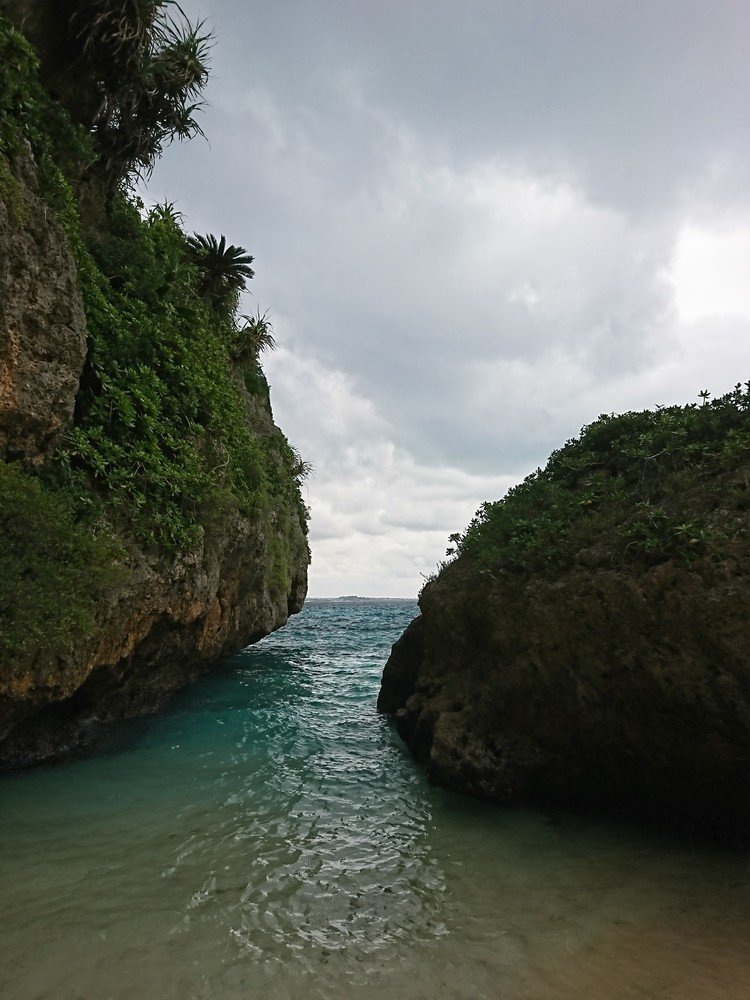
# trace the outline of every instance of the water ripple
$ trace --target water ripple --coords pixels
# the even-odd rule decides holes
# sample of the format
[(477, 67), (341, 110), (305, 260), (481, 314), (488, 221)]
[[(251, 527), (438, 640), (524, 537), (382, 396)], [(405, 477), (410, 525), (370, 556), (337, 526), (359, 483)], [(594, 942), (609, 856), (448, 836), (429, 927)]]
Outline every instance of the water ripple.
[(688, 848), (649, 835), (565, 818), (554, 824), (532, 811), (494, 809), (429, 787), (373, 705), (387, 650), (416, 610), (411, 602), (312, 602), (287, 628), (242, 654), (177, 698), (163, 715), (110, 729), (90, 758), (0, 780), (0, 839), (5, 877), (0, 958), (0, 995), (17, 1000), (122, 998), (206, 1000), (376, 997), (541, 1000), (585, 997), (618, 1000), (730, 1000), (743, 997), (750, 970), (750, 923), (740, 885), (745, 879), (743, 860), (734, 855)]

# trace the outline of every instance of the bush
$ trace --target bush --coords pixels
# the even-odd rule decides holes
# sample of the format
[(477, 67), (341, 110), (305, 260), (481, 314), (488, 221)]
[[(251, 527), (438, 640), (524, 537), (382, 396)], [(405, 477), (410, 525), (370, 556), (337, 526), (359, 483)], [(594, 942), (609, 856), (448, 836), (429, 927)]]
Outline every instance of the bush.
[(108, 236), (92, 244), (92, 254), (81, 246), (79, 271), (89, 330), (89, 359), (77, 403), (76, 426), (67, 438), (61, 459), (70, 477), (81, 475), (107, 494), (113, 504), (132, 519), (141, 538), (172, 551), (194, 543), (201, 509), (208, 491), (224, 481), (246, 511), (252, 510), (267, 485), (267, 459), (247, 423), (239, 391), (233, 380), (230, 349), (235, 333), (232, 314), (221, 315), (195, 293), (196, 273), (188, 258), (188, 241), (172, 211), (158, 206), (142, 219), (137, 206), (120, 194), (111, 205)]
[(514, 572), (568, 564), (579, 550), (607, 540), (612, 561), (644, 564), (675, 557), (688, 561), (724, 540), (735, 529), (731, 523), (713, 516), (717, 506), (715, 476), (750, 458), (750, 382), (725, 395), (709, 402), (704, 392), (702, 405), (672, 406), (650, 411), (601, 416), (560, 449), (552, 453), (546, 467), (536, 471), (499, 501), (484, 503), (464, 533), (451, 536), (450, 555), (466, 555), (484, 569), (501, 566)]
[(38, 648), (61, 650), (92, 630), (96, 599), (102, 588), (113, 586), (124, 574), (118, 566), (123, 554), (111, 535), (91, 522), (81, 524), (76, 516), (73, 499), (65, 493), (45, 489), (39, 481), (15, 466), (0, 462), (0, 532), (3, 542), (0, 552), (0, 658), (4, 659)]

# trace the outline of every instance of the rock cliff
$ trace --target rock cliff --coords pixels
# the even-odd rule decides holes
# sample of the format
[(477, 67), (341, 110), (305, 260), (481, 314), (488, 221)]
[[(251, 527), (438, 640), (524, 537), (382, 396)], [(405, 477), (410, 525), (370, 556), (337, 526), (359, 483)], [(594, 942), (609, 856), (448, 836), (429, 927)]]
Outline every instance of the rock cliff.
[[(497, 802), (537, 802), (587, 810), (613, 810), (707, 832), (747, 831), (750, 767), (750, 525), (747, 512), (750, 476), (746, 443), (723, 468), (704, 469), (694, 457), (695, 485), (685, 501), (703, 520), (682, 554), (671, 550), (634, 554), (632, 521), (623, 527), (602, 500), (601, 519), (584, 530), (571, 519), (558, 542), (561, 548), (579, 531), (578, 541), (560, 562), (535, 563), (530, 549), (527, 566), (509, 555), (512, 538), (488, 558), (464, 542), (457, 558), (423, 589), (420, 614), (394, 646), (384, 671), (378, 708), (395, 716), (397, 729), (432, 781)], [(541, 473), (519, 495), (527, 505), (542, 481), (548, 490), (554, 476)], [(620, 509), (626, 522), (637, 504), (631, 495)], [(747, 423), (747, 410), (740, 408), (738, 420)], [(685, 532), (685, 508), (677, 526)]]
[(2, 18), (4, 12), (35, 37), (38, 55), (54, 50), (55, 60), (46, 75), (62, 75), (72, 96), (82, 89), (65, 63), (67, 48), (47, 45), (64, 5), (3, 0), (0, 10), (0, 545), (0, 769), (57, 757), (84, 743), (91, 723), (151, 711), (200, 672), (279, 627), (303, 606), (309, 553), (299, 479), (302, 464), (274, 422), (258, 354), (272, 340), (261, 320), (248, 327), (237, 321), (238, 283), (209, 302), (201, 300), (199, 276), (177, 216), (159, 210), (147, 217), (115, 187), (106, 197), (103, 180), (80, 182), (87, 163), (97, 163), (87, 125), (77, 125), (37, 79), (38, 61), (27, 41)]
[(302, 527), (291, 519), (280, 522), (272, 515), (249, 519), (235, 512), (224, 516), (193, 550), (172, 561), (153, 556), (132, 540), (127, 545), (126, 578), (100, 594), (95, 611), (96, 627), (61, 650), (38, 648), (24, 656), (5, 661), (0, 670), (0, 767), (15, 767), (64, 755), (84, 744), (90, 724), (150, 712), (158, 708), (170, 695), (227, 656), (283, 626), (288, 616), (301, 610), (306, 593), (308, 550)]
[(61, 228), (39, 195), (36, 165), (27, 148), (4, 163), (0, 187), (0, 456), (7, 459), (22, 457), (36, 464), (51, 451), (65, 426), (70, 423), (86, 352), (85, 317), (77, 280), (76, 263)]

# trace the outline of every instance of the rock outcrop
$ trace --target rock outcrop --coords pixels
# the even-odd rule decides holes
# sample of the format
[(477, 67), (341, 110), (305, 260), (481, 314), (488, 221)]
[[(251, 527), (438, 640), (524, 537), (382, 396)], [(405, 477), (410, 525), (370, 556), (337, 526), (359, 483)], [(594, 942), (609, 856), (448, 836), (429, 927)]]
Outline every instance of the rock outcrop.
[(289, 615), (300, 611), (306, 594), (308, 549), (301, 527), (270, 513), (253, 520), (236, 513), (222, 517), (196, 550), (170, 562), (150, 556), (134, 543), (130, 543), (127, 579), (100, 597), (94, 634), (82, 636), (72, 651), (38, 650), (33, 656), (0, 669), (0, 768), (15, 767), (65, 755), (85, 743), (91, 723), (153, 712), (172, 694), (224, 658), (282, 626)]
[[(173, 559), (148, 548), (126, 532), (120, 532), (125, 554), (120, 580), (99, 596), (94, 634), (81, 636), (74, 649), (41, 649), (0, 664), (0, 769), (60, 756), (82, 743), (91, 722), (153, 711), (171, 694), (221, 659), (285, 624), (288, 615), (300, 611), (305, 597), (309, 551), (300, 512), (287, 496), (247, 517), (230, 505), (225, 512), (207, 512), (198, 545)], [(78, 289), (75, 262), (62, 230), (37, 194), (34, 162), (31, 156), (16, 158), (0, 192), (0, 458), (34, 468), (54, 459), (54, 446), (72, 419), (86, 353), (86, 322)], [(239, 375), (234, 384), (244, 399), (246, 418), (258, 439), (280, 437), (265, 397), (244, 393)]]
[[(171, 694), (221, 659), (283, 625), (289, 614), (300, 611), (305, 597), (309, 551), (299, 511), (288, 497), (262, 508), (253, 516), (242, 515), (236, 507), (206, 515), (199, 543), (192, 550), (170, 559), (121, 531), (125, 553), (122, 579), (100, 595), (96, 610), (97, 627), (92, 635), (82, 635), (74, 650), (41, 649), (0, 664), (0, 769), (59, 756), (81, 744), (91, 722), (153, 711)], [(72, 419), (86, 354), (86, 322), (77, 283), (75, 262), (63, 231), (38, 195), (34, 162), (30, 154), (14, 159), (0, 194), (0, 458), (34, 468), (54, 459), (54, 446)], [(246, 418), (258, 439), (279, 437), (266, 397), (245, 393), (239, 374), (234, 385), (244, 399)]]
[(15, 157), (11, 164), (0, 157), (0, 458), (21, 459), (36, 465), (48, 455), (71, 420), (86, 351), (85, 317), (77, 282), (75, 261), (59, 224), (38, 195), (36, 168), (30, 152)]
[[(114, 442), (103, 423), (86, 429), (111, 449), (98, 470), (64, 456), (65, 430), (86, 427), (81, 402), (105, 391), (92, 363), (91, 299), (81, 294), (81, 269), (97, 267), (81, 248), (87, 241), (82, 209), (88, 193), (81, 179), (88, 154), (83, 130), (81, 162), (73, 162), (64, 176), (54, 142), (80, 138), (66, 115), (82, 121), (81, 105), (101, 97), (78, 72), (65, 31), (70, 16), (68, 5), (55, 1), (0, 0), (0, 17), (7, 15), (35, 44), (47, 97), (36, 80), (37, 59), (0, 19), (0, 29), (12, 58), (0, 56), (0, 299), (0, 467), (10, 476), (33, 483), (37, 492), (66, 499), (85, 538), (108, 537), (117, 552), (110, 585), (102, 586), (92, 609), (91, 588), (82, 588), (95, 626), (69, 641), (70, 602), (61, 594), (28, 642), (12, 635), (19, 594), (40, 592), (39, 577), (49, 567), (46, 586), (66, 559), (64, 546), (51, 545), (46, 564), (27, 558), (9, 521), (24, 521), (29, 504), (5, 508), (5, 557), (0, 567), (0, 770), (57, 757), (84, 744), (92, 722), (152, 712), (171, 694), (217, 662), (283, 625), (288, 615), (300, 611), (306, 594), (309, 553), (296, 457), (273, 420), (266, 383), (255, 354), (241, 364), (214, 348), (213, 367), (179, 382), (191, 356), (182, 354), (177, 376), (162, 373), (161, 389), (149, 400), (136, 388), (127, 433), (145, 451), (124, 468), (119, 482), (105, 474), (112, 454), (123, 454), (123, 439)], [(122, 502), (129, 475), (142, 471), (142, 463), (188, 452), (210, 472), (209, 486), (194, 495), (169, 479), (168, 488), (190, 511), (192, 532), (173, 544), (138, 520), (138, 510)], [(146, 437), (142, 424), (166, 419), (158, 406), (171, 376), (175, 398), (192, 398), (196, 382), (220, 385), (210, 414), (199, 398), (186, 426), (160, 424), (162, 436)], [(140, 246), (144, 275), (150, 267), (137, 210), (131, 207), (129, 247)], [(109, 335), (105, 319), (116, 311), (101, 291), (109, 278), (98, 271), (99, 337)], [(93, 236), (114, 239), (102, 200), (97, 218), (88, 204)], [(151, 360), (134, 348), (115, 368), (150, 371)], [(120, 282), (118, 295), (150, 316), (154, 299), (136, 301), (139, 293)], [(58, 172), (57, 192), (70, 200), (59, 217), (49, 197), (49, 177)], [(233, 419), (234, 453), (223, 438), (222, 414)], [(137, 502), (159, 514), (147, 480)], [(232, 329), (233, 316), (212, 314), (217, 328)], [(180, 314), (187, 335), (197, 312), (186, 307)]]
[[(617, 810), (709, 831), (747, 830), (750, 766), (750, 525), (745, 524), (720, 563), (705, 557), (689, 564), (673, 559), (639, 570), (613, 567), (607, 559), (581, 558), (561, 574), (481, 572), (464, 556), (448, 566), (420, 597), (421, 614), (395, 645), (384, 672), (378, 708), (395, 716), (398, 731), (434, 782), (498, 802), (535, 801), (576, 808)], [(724, 494), (733, 505), (730, 483), (738, 477), (726, 477)]]

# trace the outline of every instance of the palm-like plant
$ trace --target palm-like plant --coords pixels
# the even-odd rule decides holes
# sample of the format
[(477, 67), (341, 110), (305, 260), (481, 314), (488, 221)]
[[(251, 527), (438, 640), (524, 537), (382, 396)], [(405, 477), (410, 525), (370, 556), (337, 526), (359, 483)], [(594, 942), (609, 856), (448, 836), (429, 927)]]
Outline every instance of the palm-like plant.
[(299, 481), (303, 480), (314, 474), (314, 471), (312, 463), (302, 458), (297, 450), (293, 448), (291, 448), (292, 456), (291, 472), (293, 477)]
[(237, 341), (241, 353), (245, 354), (249, 353), (256, 361), (264, 351), (272, 351), (277, 347), (271, 323), (267, 312), (262, 314), (258, 311), (255, 316), (243, 315), (239, 318), (245, 322), (237, 331)]
[(247, 281), (253, 278), (254, 272), (250, 266), (254, 259), (243, 247), (228, 244), (223, 234), (218, 241), (212, 234), (204, 235), (194, 234), (188, 241), (190, 258), (199, 271), (198, 293), (214, 307), (221, 310), (232, 309), (237, 303), (240, 292), (246, 288)]
[(204, 32), (202, 23), (191, 23), (175, 0), (74, 0), (70, 22), (71, 32), (80, 49), (79, 72), (89, 85), (88, 91), (101, 94), (100, 106), (91, 112), (90, 121), (99, 154), (98, 168), (111, 187), (131, 176), (148, 175), (165, 145), (175, 139), (186, 139), (203, 132), (194, 115), (203, 107), (199, 97), (207, 81), (210, 35)]

